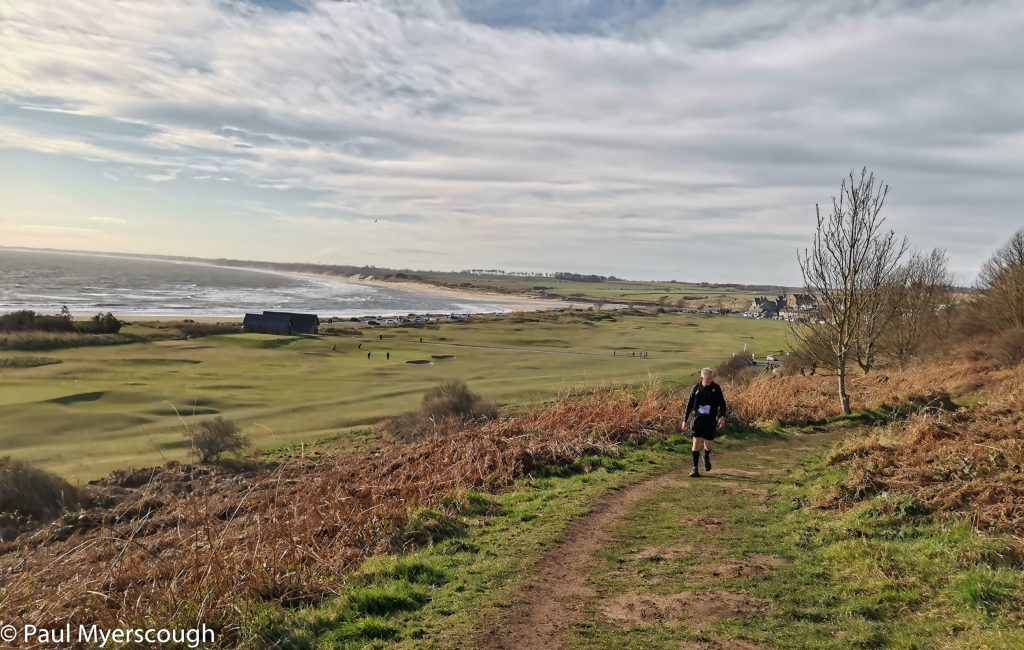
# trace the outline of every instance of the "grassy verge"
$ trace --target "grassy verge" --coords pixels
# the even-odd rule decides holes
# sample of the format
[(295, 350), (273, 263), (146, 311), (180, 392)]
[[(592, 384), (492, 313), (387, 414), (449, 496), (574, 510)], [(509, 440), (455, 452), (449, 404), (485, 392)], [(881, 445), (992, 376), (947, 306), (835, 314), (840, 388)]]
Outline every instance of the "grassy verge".
[[(843, 513), (814, 510), (806, 506), (817, 493), (843, 478), (843, 470), (824, 466), (822, 457), (842, 430), (859, 431), (859, 422), (849, 418), (828, 427), (747, 432), (719, 445), (728, 464), (719, 475), (683, 489), (672, 488), (636, 505), (595, 559), (590, 580), (604, 596), (582, 604), (587, 615), (577, 624), (569, 641), (572, 648), (674, 648), (738, 638), (778, 648), (851, 648), (1024, 647), (1024, 633), (1018, 613), (1024, 588), (1021, 577), (1022, 560), (1009, 537), (978, 533), (964, 520), (934, 519), (912, 500), (885, 495)], [(426, 513), (416, 518), (410, 534), (425, 547), (372, 559), (356, 572), (336, 599), (321, 606), (297, 609), (285, 617), (255, 608), (245, 624), (266, 643), (283, 642), (289, 647), (328, 648), (467, 648), (482, 618), (500, 618), (519, 582), (574, 518), (585, 514), (600, 495), (687, 462), (689, 440), (675, 437), (624, 450), (619, 457), (591, 457), (558, 475), (533, 476), (498, 494), (470, 494), (457, 521)], [(657, 596), (685, 592), (736, 594), (752, 606), (725, 618), (702, 621), (658, 620), (623, 623), (608, 616), (606, 599), (618, 594)], [(721, 564), (743, 565), (743, 561), (771, 569), (749, 575), (720, 570)]]
[[(674, 648), (681, 644), (741, 639), (775, 648), (1024, 648), (1024, 633), (1019, 612), (1024, 594), (1023, 565), (1011, 537), (979, 533), (965, 520), (932, 517), (917, 501), (884, 494), (843, 513), (806, 508), (812, 497), (843, 478), (843, 470), (823, 465), (823, 446), (802, 444), (779, 447), (769, 460), (752, 453), (737, 459), (752, 475), (704, 482), (697, 500), (666, 492), (641, 505), (622, 523), (615, 542), (604, 549), (592, 579), (609, 592), (651, 596), (693, 592), (706, 602), (707, 616), (689, 620), (612, 622), (602, 602), (589, 603), (592, 621), (577, 627), (573, 647)], [(716, 621), (715, 606), (731, 602), (715, 594), (739, 594), (744, 606)]]

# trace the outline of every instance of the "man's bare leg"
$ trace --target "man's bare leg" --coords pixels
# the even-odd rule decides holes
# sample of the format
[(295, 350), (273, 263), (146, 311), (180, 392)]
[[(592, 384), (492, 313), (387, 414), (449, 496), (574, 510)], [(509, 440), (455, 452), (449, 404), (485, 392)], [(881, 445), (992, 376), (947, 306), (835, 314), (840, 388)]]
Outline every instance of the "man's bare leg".
[(693, 468), (690, 474), (691, 477), (699, 477), (698, 465), (700, 457), (700, 451), (702, 443), (706, 445), (708, 441), (706, 441), (699, 437), (693, 436), (692, 450)]

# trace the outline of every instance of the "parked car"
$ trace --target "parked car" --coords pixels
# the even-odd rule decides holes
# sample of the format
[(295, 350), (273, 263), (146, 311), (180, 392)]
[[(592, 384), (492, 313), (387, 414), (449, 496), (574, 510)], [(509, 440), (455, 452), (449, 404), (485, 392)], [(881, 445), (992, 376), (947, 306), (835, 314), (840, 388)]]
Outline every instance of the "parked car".
[(368, 321), (367, 320), (367, 324), (371, 326), (380, 326), (381, 324), (380, 322), (374, 319), (372, 319)]
[(357, 317), (352, 317), (348, 320), (350, 320), (350, 322), (362, 322), (361, 318)]
[(417, 324), (422, 324), (427, 322), (427, 320), (423, 317), (416, 317), (414, 322)]
[(385, 326), (396, 326), (399, 324), (397, 320), (393, 319), (388, 319), (384, 322)]
[(766, 361), (771, 362), (777, 362), (778, 360), (777, 356), (771, 355), (767, 355), (766, 357)]

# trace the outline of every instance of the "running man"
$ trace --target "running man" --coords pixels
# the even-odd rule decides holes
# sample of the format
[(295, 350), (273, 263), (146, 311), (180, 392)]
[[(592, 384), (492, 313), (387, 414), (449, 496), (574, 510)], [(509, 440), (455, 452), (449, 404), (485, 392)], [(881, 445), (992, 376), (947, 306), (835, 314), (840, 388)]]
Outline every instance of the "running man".
[[(713, 379), (713, 371), (709, 368), (703, 368), (700, 374), (700, 381), (693, 387), (687, 404), (682, 429), (691, 428), (693, 438), (692, 451), (693, 468), (689, 477), (699, 477), (698, 465), (702, 442), (704, 451), (704, 471), (711, 471), (712, 467), (710, 457), (717, 428), (724, 427), (727, 407), (721, 387)], [(691, 412), (696, 416), (690, 424)]]

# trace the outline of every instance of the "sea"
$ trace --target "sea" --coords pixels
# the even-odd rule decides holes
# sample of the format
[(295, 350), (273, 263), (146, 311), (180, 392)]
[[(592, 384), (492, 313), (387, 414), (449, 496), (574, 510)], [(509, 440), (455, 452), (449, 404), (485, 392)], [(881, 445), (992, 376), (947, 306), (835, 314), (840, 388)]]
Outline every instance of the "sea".
[(28, 309), (43, 313), (57, 313), (66, 305), (75, 316), (88, 316), (101, 312), (111, 312), (118, 316), (217, 317), (241, 318), (246, 312), (269, 310), (317, 313), (321, 318), (418, 313), (426, 314), (503, 312), (502, 307), (485, 299), (455, 298), (400, 288), (373, 286), (333, 277), (261, 269), (230, 267), (207, 263), (109, 255), (0, 248), (0, 313)]

